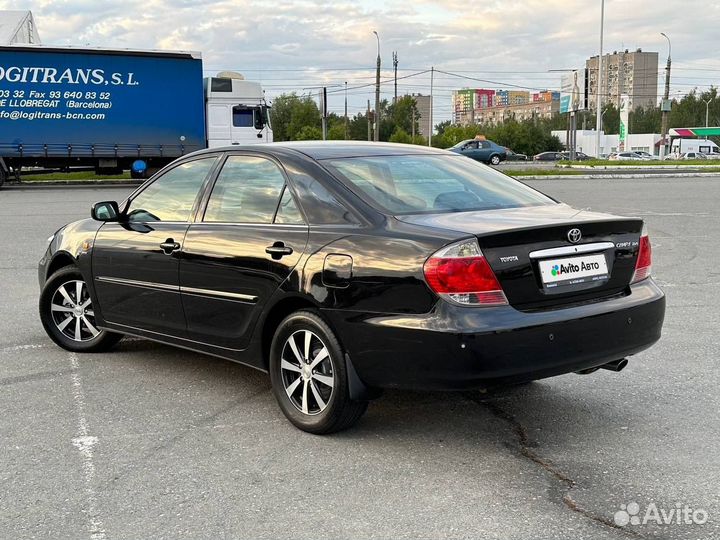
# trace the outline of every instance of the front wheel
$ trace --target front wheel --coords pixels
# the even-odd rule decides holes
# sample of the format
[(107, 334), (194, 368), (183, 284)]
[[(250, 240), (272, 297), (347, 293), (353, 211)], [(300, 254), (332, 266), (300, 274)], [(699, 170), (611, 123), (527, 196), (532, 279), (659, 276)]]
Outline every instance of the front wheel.
[(76, 267), (65, 267), (54, 273), (47, 281), (40, 296), (39, 309), (41, 321), (49, 337), (62, 348), (75, 352), (94, 352), (106, 350), (119, 341), (123, 336), (97, 328), (93, 303), (81, 272)]
[(491, 164), (494, 165), (498, 165), (501, 161), (500, 156), (496, 154), (496, 155), (491, 156), (490, 161)]
[(349, 396), (348, 379), (343, 352), (337, 337), (317, 313), (310, 311), (298, 311), (285, 318), (277, 328), (272, 342), (270, 354), (270, 370), (273, 392), (282, 411), (291, 423), (303, 431), (318, 434), (327, 434), (345, 429), (357, 422), (367, 409), (367, 402), (352, 401)]

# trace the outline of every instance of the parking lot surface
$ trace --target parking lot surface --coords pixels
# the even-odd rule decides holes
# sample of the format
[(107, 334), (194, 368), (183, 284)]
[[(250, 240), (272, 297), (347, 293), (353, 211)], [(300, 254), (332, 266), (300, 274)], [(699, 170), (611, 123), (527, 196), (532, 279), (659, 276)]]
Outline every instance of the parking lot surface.
[[(544, 180), (527, 183), (578, 207), (644, 217), (653, 241), (654, 275), (669, 297), (663, 338), (656, 346), (634, 357), (622, 374), (601, 370), (589, 376), (567, 375), (501, 391), (452, 393), (386, 392), (353, 430), (322, 438), (301, 432), (285, 421), (272, 396), (267, 375), (239, 365), (142, 340), (124, 340), (112, 353), (76, 355), (57, 348), (46, 337), (37, 315), (38, 290), (36, 264), (45, 249), (47, 237), (65, 223), (88, 215), (92, 201), (122, 198), (130, 188), (78, 187), (0, 190), (0, 321), (0, 538), (136, 539), (143, 538), (538, 538), (630, 538), (707, 539), (720, 537), (720, 395), (718, 388), (720, 337), (720, 178), (621, 180)], [(686, 508), (705, 511), (706, 523), (685, 523), (673, 515), (671, 524), (642, 521), (651, 505), (664, 512)], [(618, 528), (614, 516), (628, 509), (642, 522)]]

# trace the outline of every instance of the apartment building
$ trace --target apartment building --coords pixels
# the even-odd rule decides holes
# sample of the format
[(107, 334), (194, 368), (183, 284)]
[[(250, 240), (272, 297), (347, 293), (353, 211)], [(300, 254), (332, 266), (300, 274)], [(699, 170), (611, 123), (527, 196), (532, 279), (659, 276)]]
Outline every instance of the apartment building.
[[(657, 105), (658, 95), (658, 52), (643, 52), (641, 48), (631, 52), (626, 50), (603, 55), (601, 82), (601, 101), (603, 105), (609, 102), (613, 103), (619, 108), (621, 95), (626, 94), (630, 96), (631, 104), (631, 110), (640, 107), (653, 106)], [(598, 72), (598, 56), (596, 55), (586, 60), (586, 67), (588, 71), (588, 89), (589, 107), (594, 110), (597, 102)]]

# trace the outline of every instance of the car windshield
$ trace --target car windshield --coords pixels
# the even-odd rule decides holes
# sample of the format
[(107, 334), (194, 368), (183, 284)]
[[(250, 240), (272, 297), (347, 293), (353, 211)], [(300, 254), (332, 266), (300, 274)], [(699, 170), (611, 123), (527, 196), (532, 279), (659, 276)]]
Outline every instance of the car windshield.
[(392, 215), (499, 209), (555, 204), (555, 201), (515, 180), (475, 161), (462, 156), (444, 155), (406, 155), (396, 156), (359, 157), (325, 160), (324, 164), (355, 193), (381, 210)]

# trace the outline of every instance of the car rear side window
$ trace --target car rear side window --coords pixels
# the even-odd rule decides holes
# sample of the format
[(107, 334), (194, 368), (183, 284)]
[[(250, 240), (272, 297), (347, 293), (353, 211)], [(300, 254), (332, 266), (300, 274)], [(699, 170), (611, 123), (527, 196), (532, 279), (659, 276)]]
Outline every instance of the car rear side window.
[(255, 223), (272, 223), (285, 182), (285, 178), (278, 165), (267, 158), (255, 156), (229, 156), (220, 172), (209, 198), (203, 221), (208, 222)]
[(130, 202), (127, 213), (130, 222), (148, 222), (152, 221), (181, 222), (188, 221), (201, 186), (215, 163), (217, 156), (213, 156), (183, 163), (169, 170), (153, 182)]
[(303, 218), (299, 210), (292, 194), (289, 188), (285, 186), (282, 197), (273, 223), (280, 224), (304, 224)]
[(458, 155), (409, 155), (405, 156), (381, 156), (327, 160), (325, 164), (354, 191), (372, 204), (392, 214), (405, 214), (500, 209), (549, 204), (556, 204), (553, 200), (521, 183), (477, 162)]

